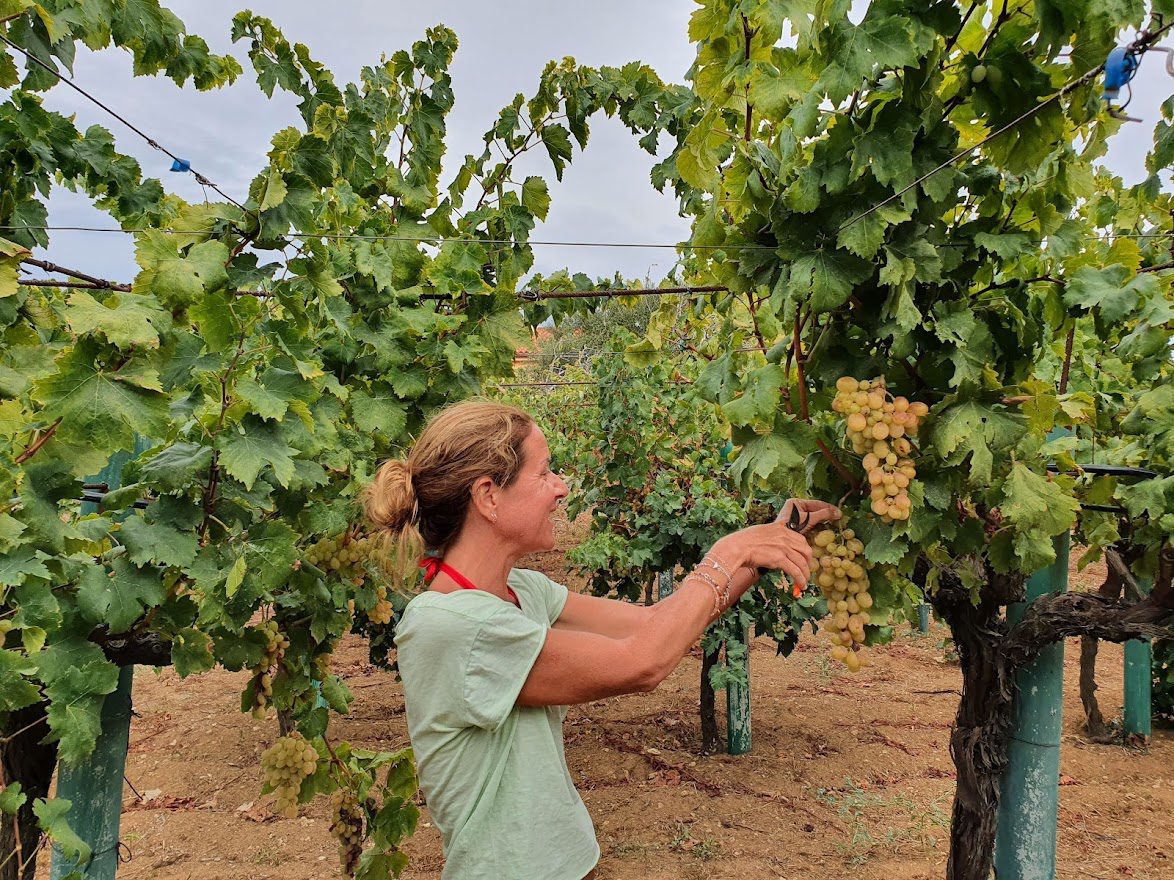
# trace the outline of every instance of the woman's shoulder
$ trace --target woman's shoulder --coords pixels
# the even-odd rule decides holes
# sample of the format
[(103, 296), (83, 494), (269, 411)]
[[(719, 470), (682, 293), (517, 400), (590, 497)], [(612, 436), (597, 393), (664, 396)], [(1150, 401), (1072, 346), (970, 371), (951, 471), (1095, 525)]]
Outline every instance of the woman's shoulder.
[(516, 591), (520, 587), (529, 591), (546, 594), (565, 591), (566, 587), (553, 580), (544, 573), (528, 569), (515, 568), (511, 570), (508, 579), (509, 585)]
[(493, 617), (501, 608), (501, 601), (495, 597), (478, 590), (457, 590), (446, 594), (432, 590), (425, 590), (411, 599), (407, 604), (397, 628), (397, 641), (405, 628), (457, 628), (476, 627)]

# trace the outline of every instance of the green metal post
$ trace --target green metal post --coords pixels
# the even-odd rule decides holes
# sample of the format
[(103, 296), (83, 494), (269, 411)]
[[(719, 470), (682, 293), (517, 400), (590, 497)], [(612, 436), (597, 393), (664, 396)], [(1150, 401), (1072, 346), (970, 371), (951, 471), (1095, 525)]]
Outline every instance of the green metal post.
[(659, 572), (657, 578), (658, 591), (657, 596), (657, 602), (661, 601), (672, 595), (674, 591), (674, 580), (672, 569)]
[(746, 633), (739, 623), (731, 639), (744, 646), (743, 660), (739, 661), (745, 672), (745, 685), (731, 682), (727, 686), (727, 752), (732, 755), (741, 755), (750, 752), (752, 747), (749, 675), (749, 647)]
[[(1152, 652), (1149, 640), (1131, 640), (1124, 643), (1124, 702), (1123, 721), (1124, 731), (1127, 737), (1138, 738), (1148, 742), (1152, 731), (1151, 703), (1152, 675)], [(1148, 593), (1152, 585), (1138, 578), (1142, 592)]]
[[(1062, 703), (1064, 644), (1062, 640), (1042, 651), (1034, 662), (1022, 668), (1017, 675), (1016, 718), (1009, 749), (1009, 764), (1002, 780), (994, 862), (996, 876), (1001, 880), (1051, 880), (1055, 877), (1060, 745)], [(1026, 601), (1008, 606), (1007, 617), (1012, 626), (1021, 619), (1029, 603), (1040, 595), (1067, 592), (1070, 534), (1054, 538), (1056, 560), (1052, 565), (1035, 573), (1027, 582)]]
[(923, 603), (918, 606), (918, 612), (919, 620), (918, 629), (921, 634), (928, 634), (930, 630), (930, 605)]
[[(116, 690), (105, 698), (101, 714), (102, 727), (93, 753), (85, 763), (76, 766), (66, 763), (59, 764), (56, 797), (70, 800), (72, 804), (68, 819), (71, 827), (92, 849), (92, 858), (82, 871), (84, 877), (96, 880), (114, 880), (118, 862), (118, 847), (124, 775), (130, 728), (133, 666), (121, 667)], [(107, 466), (89, 482), (104, 482), (111, 490), (119, 486), (123, 467), (134, 456), (124, 452), (112, 456)], [(79, 868), (78, 862), (64, 855), (55, 844), (51, 855), (50, 880), (59, 880)], [(152, 444), (138, 437), (134, 455), (139, 454)], [(86, 502), (80, 507), (83, 514), (96, 512), (96, 505)]]
[[(93, 753), (84, 766), (59, 765), (56, 796), (73, 802), (68, 819), (71, 827), (92, 849), (92, 858), (82, 871), (82, 876), (96, 880), (114, 880), (118, 863), (118, 849), (123, 783), (130, 728), (133, 665), (120, 668), (118, 688), (106, 697), (101, 714), (102, 728)], [(50, 880), (59, 880), (79, 868), (78, 862), (65, 856), (54, 844), (50, 872)]]

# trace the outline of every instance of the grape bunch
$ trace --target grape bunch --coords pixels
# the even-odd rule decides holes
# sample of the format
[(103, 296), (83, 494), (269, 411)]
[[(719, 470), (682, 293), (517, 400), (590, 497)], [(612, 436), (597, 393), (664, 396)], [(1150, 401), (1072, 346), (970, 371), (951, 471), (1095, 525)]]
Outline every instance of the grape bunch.
[(305, 560), (327, 572), (335, 573), (341, 578), (360, 586), (364, 583), (368, 575), (366, 563), (376, 552), (375, 540), (369, 536), (359, 536), (349, 530), (339, 535), (323, 538), (308, 549)]
[[(324, 538), (311, 546), (307, 552), (306, 561), (328, 572), (333, 573), (359, 587), (363, 586), (369, 575), (366, 563), (373, 561), (378, 552), (376, 541), (370, 536), (362, 536), (350, 531), (337, 536)], [(367, 613), (368, 619), (374, 624), (389, 625), (393, 617), (393, 607), (387, 596), (386, 586), (376, 585), (376, 603)], [(352, 616), (354, 612), (353, 604), (347, 604)]]
[(298, 797), (303, 780), (313, 774), (317, 765), (318, 755), (313, 746), (295, 731), (289, 735), (278, 738), (275, 743), (262, 753), (261, 761), (265, 784), (276, 793), (276, 808), (278, 813), (286, 818), (296, 818)]
[(351, 791), (339, 788), (331, 796), (332, 817), (329, 830), (339, 842), (339, 856), (346, 875), (353, 876), (362, 853), (364, 821), (364, 812), (355, 796)]
[(815, 580), (828, 603), (829, 615), (820, 626), (830, 637), (832, 659), (844, 663), (853, 673), (868, 663), (861, 649), (865, 636), (864, 627), (872, 621), (868, 610), (873, 607), (873, 599), (869, 591), (869, 579), (863, 554), (864, 546), (852, 529), (825, 527), (814, 532), (809, 537), (816, 566)]
[(911, 402), (903, 397), (894, 397), (888, 393), (884, 379), (858, 380), (851, 377), (842, 377), (836, 382), (837, 394), (832, 403), (832, 410), (845, 416), (848, 440), (854, 452), (862, 456), (870, 490), (871, 510), (886, 522), (908, 520), (912, 505), (907, 488), (916, 476), (916, 469), (911, 455), (914, 449), (911, 438), (917, 436), (920, 421), (928, 412), (928, 406), (921, 402)]
[(258, 629), (265, 635), (267, 642), (263, 658), (253, 670), (252, 684), (254, 700), (253, 716), (259, 720), (264, 719), (271, 701), (273, 681), (284, 655), (290, 644), (290, 639), (280, 632), (276, 619), (271, 618), (262, 623)]

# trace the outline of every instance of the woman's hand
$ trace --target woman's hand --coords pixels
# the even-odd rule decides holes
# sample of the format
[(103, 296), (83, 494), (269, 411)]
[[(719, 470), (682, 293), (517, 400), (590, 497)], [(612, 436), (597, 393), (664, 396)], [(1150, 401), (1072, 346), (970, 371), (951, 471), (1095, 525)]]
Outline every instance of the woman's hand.
[[(804, 499), (789, 499), (784, 504), (777, 519), (795, 530), (805, 534), (820, 523), (839, 520), (842, 515), (838, 507), (826, 502)], [(795, 526), (790, 525), (794, 522)]]
[[(821, 523), (838, 520), (842, 515), (838, 508), (825, 502), (799, 499), (786, 501), (779, 516), (773, 523), (749, 527), (722, 538), (714, 545), (713, 552), (728, 565), (748, 568), (760, 574), (765, 570), (781, 570), (791, 579), (795, 595), (799, 596), (810, 579), (813, 560), (811, 549), (803, 533)], [(741, 592), (745, 592), (757, 577), (750, 578)]]

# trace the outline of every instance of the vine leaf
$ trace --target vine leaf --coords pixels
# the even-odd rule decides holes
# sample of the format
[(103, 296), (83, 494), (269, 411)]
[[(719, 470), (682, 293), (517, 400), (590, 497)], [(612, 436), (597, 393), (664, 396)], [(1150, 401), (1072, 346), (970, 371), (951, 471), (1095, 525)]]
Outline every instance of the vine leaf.
[(12, 712), (38, 702), (42, 697), (36, 685), (25, 678), (36, 672), (36, 664), (31, 662), (27, 657), (14, 651), (0, 649), (0, 712)]
[(158, 347), (160, 332), (166, 332), (171, 322), (170, 315), (158, 306), (154, 299), (132, 293), (113, 293), (100, 302), (87, 292), (79, 291), (71, 294), (63, 311), (65, 319), (73, 332), (79, 335), (96, 331), (104, 335), (108, 341), (123, 350), (137, 346)]
[(163, 600), (165, 593), (158, 571), (151, 568), (141, 569), (122, 559), (117, 559), (109, 571), (103, 566), (95, 564), (87, 567), (80, 577), (77, 591), (78, 607), (91, 623), (106, 625), (112, 634), (127, 632), (142, 615), (146, 608), (155, 606)]
[(176, 632), (171, 641), (171, 656), (176, 672), (181, 678), (211, 670), (216, 663), (212, 652), (213, 640), (207, 633), (191, 628), (186, 628)]
[(230, 475), (251, 489), (262, 469), (267, 465), (271, 466), (275, 477), (281, 485), (287, 486), (294, 473), (293, 449), (282, 438), (275, 428), (260, 420), (248, 419), (238, 431), (232, 431), (224, 437), (220, 451), (220, 463)]
[(84, 864), (90, 860), (92, 849), (83, 839), (76, 834), (65, 819), (72, 805), (71, 800), (59, 798), (51, 799), (35, 799), (33, 809), (40, 827), (54, 842), (57, 848), (68, 858)]
[(122, 522), (118, 535), (127, 548), (129, 559), (137, 565), (155, 563), (166, 566), (186, 567), (194, 561), (198, 548), (198, 538), (194, 532), (182, 530), (167, 522), (151, 521), (146, 516), (134, 515)]
[(86, 445), (112, 450), (133, 449), (136, 435), (149, 437), (165, 435), (169, 420), (166, 396), (149, 386), (158, 384), (158, 377), (149, 366), (132, 361), (116, 369), (103, 365), (102, 349), (93, 340), (84, 340), (57, 360), (58, 372), (36, 383), (32, 393), (46, 404), (46, 417), (63, 419), (58, 435)]
[(1018, 531), (1014, 546), (1022, 568), (1032, 571), (1051, 563), (1055, 557), (1049, 538), (1067, 532), (1075, 523), (1080, 503), (1055, 480), (1051, 480), (1021, 462), (1015, 462), (1002, 487), (1003, 499), (999, 509), (1005, 519), (1016, 526)]
[(17, 279), (19, 267), (22, 258), (32, 254), (28, 249), (6, 239), (0, 237), (0, 298), (12, 296), (17, 292)]
[(969, 480), (973, 485), (989, 484), (992, 474), (995, 453), (1009, 448), (1023, 436), (1026, 427), (1021, 417), (1003, 410), (997, 410), (970, 399), (945, 409), (934, 419), (931, 440), (939, 456), (950, 466), (960, 465), (970, 456)]
[(1157, 278), (1153, 274), (1137, 275), (1130, 279), (1131, 271), (1118, 263), (1103, 268), (1083, 267), (1072, 273), (1064, 295), (1064, 300), (1066, 304), (1091, 311), (1095, 309), (1106, 323), (1116, 323), (1136, 312), (1139, 306), (1152, 298), (1161, 296), (1161, 289)]

